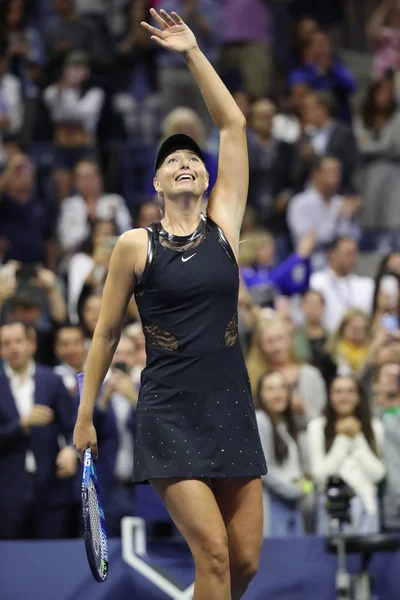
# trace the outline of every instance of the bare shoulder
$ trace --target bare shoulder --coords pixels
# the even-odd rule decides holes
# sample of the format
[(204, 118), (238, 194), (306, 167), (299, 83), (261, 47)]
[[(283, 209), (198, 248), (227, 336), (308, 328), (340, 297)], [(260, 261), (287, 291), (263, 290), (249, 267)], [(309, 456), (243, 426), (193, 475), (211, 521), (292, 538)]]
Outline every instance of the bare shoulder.
[(113, 253), (118, 261), (122, 260), (131, 266), (136, 275), (140, 277), (143, 272), (146, 264), (147, 257), (148, 239), (148, 234), (146, 230), (142, 228), (128, 230), (119, 236)]

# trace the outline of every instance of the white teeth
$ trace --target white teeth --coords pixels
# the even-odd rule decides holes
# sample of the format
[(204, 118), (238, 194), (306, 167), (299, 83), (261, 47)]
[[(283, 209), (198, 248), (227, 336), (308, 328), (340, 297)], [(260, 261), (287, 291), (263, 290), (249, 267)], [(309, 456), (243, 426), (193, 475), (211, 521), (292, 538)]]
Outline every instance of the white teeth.
[(195, 179), (190, 175), (182, 175), (178, 177), (177, 181), (185, 180), (186, 179), (191, 180)]

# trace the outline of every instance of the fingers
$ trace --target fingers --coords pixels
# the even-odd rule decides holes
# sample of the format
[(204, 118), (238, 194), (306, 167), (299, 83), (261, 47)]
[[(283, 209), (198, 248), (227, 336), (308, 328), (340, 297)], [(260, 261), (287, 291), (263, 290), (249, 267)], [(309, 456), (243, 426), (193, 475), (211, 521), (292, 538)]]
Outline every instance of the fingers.
[(141, 26), (145, 29), (151, 34), (155, 37), (155, 36), (159, 37), (162, 35), (162, 31), (161, 31), (155, 27), (152, 26), (148, 23), (144, 21), (142, 21), (141, 24)]
[(160, 12), (161, 13), (163, 18), (168, 25), (171, 26), (176, 25), (176, 23), (172, 17), (163, 9), (161, 9)]
[(168, 43), (161, 38), (157, 36), (151, 36), (151, 40), (155, 42), (160, 46), (165, 49), (169, 49), (170, 47)]
[[(167, 22), (158, 14), (156, 10), (152, 8), (151, 10), (150, 8), (150, 13), (153, 18), (158, 24), (161, 28), (163, 30), (165, 30), (168, 26)], [(165, 11), (161, 11), (166, 14)]]
[(180, 16), (174, 11), (173, 12), (172, 10), (171, 15), (175, 22), (175, 24), (179, 24), (180, 25), (184, 24), (184, 22)]

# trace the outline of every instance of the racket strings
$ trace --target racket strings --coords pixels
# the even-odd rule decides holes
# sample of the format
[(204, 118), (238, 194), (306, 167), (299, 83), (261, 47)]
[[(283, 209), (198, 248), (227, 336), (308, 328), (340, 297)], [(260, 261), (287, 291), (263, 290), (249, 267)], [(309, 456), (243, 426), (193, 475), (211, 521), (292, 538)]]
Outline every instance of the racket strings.
[(90, 528), (93, 549), (96, 562), (96, 566), (100, 569), (102, 560), (102, 528), (100, 510), (95, 486), (92, 480), (90, 480), (88, 488), (88, 508)]

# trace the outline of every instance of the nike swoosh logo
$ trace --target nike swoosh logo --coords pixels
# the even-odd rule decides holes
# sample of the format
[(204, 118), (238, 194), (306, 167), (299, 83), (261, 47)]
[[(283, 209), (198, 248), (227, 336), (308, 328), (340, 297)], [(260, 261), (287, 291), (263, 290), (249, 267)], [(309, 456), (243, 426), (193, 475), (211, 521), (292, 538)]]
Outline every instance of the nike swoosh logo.
[(186, 258), (185, 259), (182, 255), (181, 259), (182, 257), (182, 262), (186, 262), (195, 256), (198, 253), (194, 253), (194, 254)]

